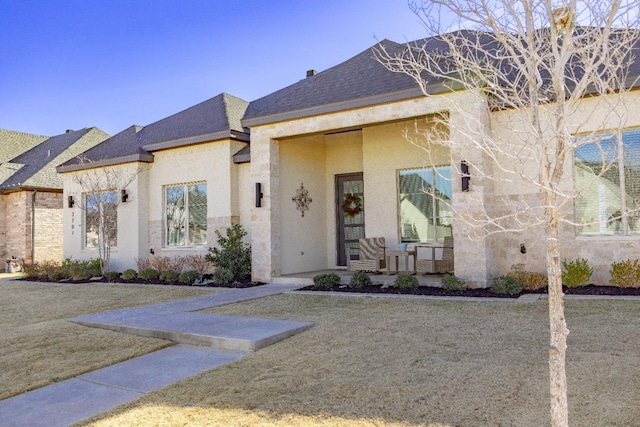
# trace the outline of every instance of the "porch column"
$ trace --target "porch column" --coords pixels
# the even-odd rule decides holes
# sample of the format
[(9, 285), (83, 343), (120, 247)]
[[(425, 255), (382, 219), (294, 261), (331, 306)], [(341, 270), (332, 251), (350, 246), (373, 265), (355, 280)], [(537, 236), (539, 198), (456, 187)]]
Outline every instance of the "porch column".
[[(466, 93), (461, 100), (457, 100), (454, 107), (450, 111), (450, 129), (451, 155), (454, 165), (452, 178), (453, 188), (454, 228), (453, 226), (454, 244), (455, 274), (466, 281), (472, 287), (485, 287), (492, 270), (490, 248), (483, 229), (473, 226), (474, 220), (484, 217), (492, 190), (492, 181), (474, 173), (474, 167), (482, 170), (487, 177), (492, 175), (492, 164), (478, 148), (478, 143), (490, 130), (490, 122), (487, 104), (483, 96), (478, 94)], [(463, 159), (474, 166), (470, 168), (470, 190), (464, 193), (461, 188), (460, 166)]]
[(253, 281), (270, 282), (271, 278), (280, 276), (281, 272), (280, 259), (280, 195), (279, 177), (280, 173), (279, 166), (279, 144), (277, 140), (273, 140), (267, 132), (259, 128), (251, 128), (251, 172), (252, 184), (261, 183), (263, 196), (260, 207), (252, 206), (251, 215), (252, 276)]

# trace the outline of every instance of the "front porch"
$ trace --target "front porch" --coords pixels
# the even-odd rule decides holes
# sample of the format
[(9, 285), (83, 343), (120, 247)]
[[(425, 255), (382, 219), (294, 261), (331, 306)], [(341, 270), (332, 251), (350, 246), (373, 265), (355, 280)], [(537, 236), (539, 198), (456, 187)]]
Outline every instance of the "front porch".
[[(317, 275), (329, 273), (335, 273), (340, 276), (342, 284), (348, 284), (351, 278), (355, 272), (343, 269), (327, 269), (317, 271), (288, 274), (272, 278), (271, 283), (301, 284), (301, 287), (306, 286), (313, 285), (313, 278)], [(420, 286), (441, 287), (442, 274), (418, 274), (414, 275), (418, 280)], [(367, 273), (374, 284), (381, 284), (385, 286), (392, 286), (398, 274), (387, 275), (386, 273), (380, 274)]]

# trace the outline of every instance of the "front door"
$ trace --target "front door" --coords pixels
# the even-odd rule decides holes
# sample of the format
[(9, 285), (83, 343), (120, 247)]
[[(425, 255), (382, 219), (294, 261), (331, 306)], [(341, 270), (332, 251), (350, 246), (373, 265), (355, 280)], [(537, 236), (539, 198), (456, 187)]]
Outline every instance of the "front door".
[[(351, 256), (351, 259), (358, 259), (357, 251), (359, 239), (365, 237), (364, 218), (363, 173), (348, 174), (336, 175), (336, 213), (337, 235), (337, 266), (347, 266), (347, 256)], [(344, 211), (342, 207), (346, 196), (352, 194), (360, 199), (362, 208), (359, 213), (352, 215)]]

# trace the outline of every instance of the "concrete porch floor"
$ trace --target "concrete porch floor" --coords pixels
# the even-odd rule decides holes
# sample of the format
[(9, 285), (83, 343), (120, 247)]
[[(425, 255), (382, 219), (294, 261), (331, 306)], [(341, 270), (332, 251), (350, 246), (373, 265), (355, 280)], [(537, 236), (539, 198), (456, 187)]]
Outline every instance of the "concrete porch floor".
[[(331, 273), (337, 273), (341, 278), (341, 284), (348, 284), (354, 272), (343, 269), (328, 269), (318, 271), (289, 274), (272, 278), (271, 283), (280, 284), (299, 284), (303, 286), (313, 285), (313, 277), (320, 274)], [(414, 276), (418, 279), (420, 286), (426, 286), (441, 287), (442, 274), (429, 274), (419, 273)], [(394, 284), (397, 274), (390, 275), (386, 274), (381, 274), (367, 273), (374, 284), (381, 284), (389, 286)]]

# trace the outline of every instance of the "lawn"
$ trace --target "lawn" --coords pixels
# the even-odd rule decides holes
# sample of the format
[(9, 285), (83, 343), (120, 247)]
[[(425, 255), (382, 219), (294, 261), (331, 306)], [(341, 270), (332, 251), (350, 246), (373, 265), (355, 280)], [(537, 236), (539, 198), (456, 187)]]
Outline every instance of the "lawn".
[(0, 372), (0, 400), (57, 381), (65, 379), (162, 348), (171, 344), (163, 340), (139, 337), (77, 325), (67, 320), (77, 316), (201, 295), (213, 291), (185, 287), (129, 286), (99, 284), (76, 286), (47, 285), (18, 281), (4, 281), (0, 282)]
[[(547, 301), (543, 300), (532, 304), (384, 299), (288, 294), (208, 310), (217, 313), (312, 321), (316, 324), (308, 331), (254, 353), (236, 362), (179, 382), (82, 424), (98, 427), (113, 426), (537, 426), (549, 425)], [(640, 301), (584, 301), (570, 300), (566, 308), (569, 329), (568, 374), (571, 424), (575, 426), (623, 426), (638, 425), (640, 418), (638, 395), (640, 372)]]

